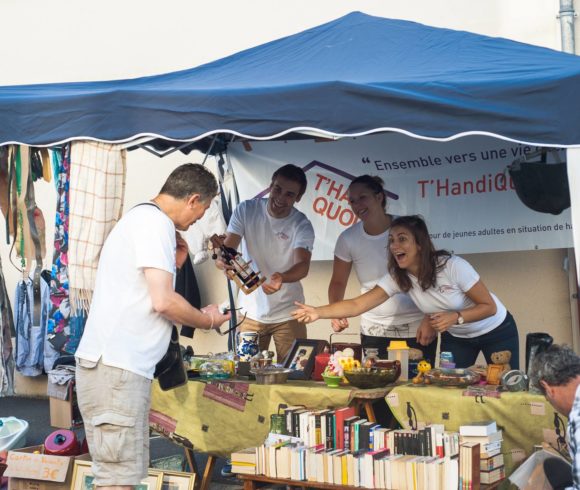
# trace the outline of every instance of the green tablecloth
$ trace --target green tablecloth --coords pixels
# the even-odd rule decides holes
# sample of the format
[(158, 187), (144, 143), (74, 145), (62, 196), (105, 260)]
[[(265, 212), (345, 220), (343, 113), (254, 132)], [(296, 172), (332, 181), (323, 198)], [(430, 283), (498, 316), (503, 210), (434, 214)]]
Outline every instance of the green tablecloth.
[(157, 382), (153, 382), (150, 421), (152, 428), (182, 445), (198, 451), (224, 457), (229, 456), (230, 452), (262, 444), (269, 431), (270, 415), (277, 412), (279, 404), (294, 405), (304, 405), (309, 408), (336, 408), (348, 405), (358, 390), (349, 387), (329, 388), (322, 382), (289, 381), (285, 384), (269, 385), (258, 385), (250, 382), (246, 396), (243, 389), (235, 390), (236, 386), (242, 386), (235, 382), (222, 385), (225, 391), (232, 389), (238, 392), (228, 396), (241, 407), (245, 397), (245, 405), (242, 411), (207, 397), (206, 382), (190, 381), (185, 386), (164, 392), (159, 387)]
[[(446, 387), (405, 385), (394, 388), (385, 398), (392, 412), (400, 424), (405, 428), (409, 428), (408, 402), (414, 410), (419, 423), (436, 423), (445, 425), (446, 430), (458, 431), (460, 426), (474, 421), (495, 420), (498, 426), (503, 432), (502, 450), (506, 466), (506, 474), (510, 474), (514, 466), (532, 453), (534, 445), (545, 441), (556, 445), (555, 418), (555, 411), (542, 395), (526, 392), (502, 392), (500, 399), (489, 396), (479, 397), (464, 395), (464, 389)], [(565, 436), (565, 427), (560, 427), (561, 433)], [(559, 417), (566, 424), (566, 418)]]

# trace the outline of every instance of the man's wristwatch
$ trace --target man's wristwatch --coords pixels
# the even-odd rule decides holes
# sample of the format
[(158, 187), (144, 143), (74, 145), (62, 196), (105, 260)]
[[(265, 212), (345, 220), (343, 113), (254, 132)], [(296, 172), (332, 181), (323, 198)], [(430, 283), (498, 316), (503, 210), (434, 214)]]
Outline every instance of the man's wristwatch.
[(457, 323), (459, 325), (463, 325), (465, 321), (462, 315), (461, 316), (461, 312), (458, 311), (456, 312), (458, 316)]

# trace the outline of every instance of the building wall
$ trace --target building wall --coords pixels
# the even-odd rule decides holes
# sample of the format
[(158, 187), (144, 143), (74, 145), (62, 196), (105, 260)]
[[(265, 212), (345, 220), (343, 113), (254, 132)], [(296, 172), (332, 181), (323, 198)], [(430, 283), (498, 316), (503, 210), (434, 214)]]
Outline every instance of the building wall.
[[(15, 20), (5, 23), (0, 31), (0, 56), (3, 66), (0, 85), (130, 78), (190, 68), (236, 52), (334, 19), (355, 10), (378, 16), (406, 19), (431, 25), (469, 31), (559, 49), (560, 41), (557, 0), (416, 0), (412, 2), (383, 2), (376, 0), (295, 0), (291, 2), (273, 2), (268, 0), (199, 2), (180, 0), (162, 3), (146, 0), (138, 2), (121, 2), (110, 0), (95, 2), (3, 0), (0, 4), (0, 18)], [(567, 250), (552, 250), (520, 253), (496, 253), (467, 256), (487, 284), (511, 310), (519, 324), (522, 341), (527, 331), (549, 331), (557, 341), (572, 343), (572, 317), (567, 272), (563, 269)], [(126, 209), (156, 194), (165, 178), (176, 165), (188, 161), (201, 161), (202, 156), (176, 154), (160, 159), (141, 150), (129, 153), (128, 165)], [(222, 302), (227, 296), (224, 279), (209, 262), (195, 268), (205, 302)], [(325, 303), (327, 287), (331, 272), (331, 262), (312, 263), (310, 276), (304, 282), (307, 301), (316, 305)], [(52, 239), (55, 196), (53, 184), (37, 183), (37, 200), (46, 217), (48, 242)], [(226, 351), (225, 339), (213, 333), (198, 333), (194, 340), (195, 350), (199, 353)], [(13, 292), (20, 275), (8, 261), (8, 247), (2, 242), (0, 254), (9, 292)], [(42, 381), (17, 379), (20, 393), (39, 393), (44, 389)], [(309, 326), (309, 335), (314, 338), (328, 338), (331, 332), (328, 320)], [(356, 295), (359, 286), (353, 277), (346, 296)], [(358, 332), (358, 321), (352, 321), (351, 332)], [(47, 261), (52, 257), (52, 245), (48, 243)]]

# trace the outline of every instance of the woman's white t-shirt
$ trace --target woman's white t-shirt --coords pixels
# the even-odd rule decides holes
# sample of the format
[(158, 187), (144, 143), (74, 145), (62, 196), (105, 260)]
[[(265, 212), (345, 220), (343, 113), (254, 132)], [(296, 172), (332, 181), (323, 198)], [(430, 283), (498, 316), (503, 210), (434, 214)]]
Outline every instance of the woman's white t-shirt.
[[(354, 270), (361, 285), (361, 294), (371, 290), (387, 272), (388, 246), (388, 229), (379, 235), (370, 235), (364, 229), (363, 222), (359, 222), (342, 232), (335, 245), (334, 255), (343, 261), (352, 263)], [(398, 326), (407, 324), (410, 328), (400, 336), (407, 337), (415, 337), (418, 325), (424, 316), (415, 305), (410, 297), (405, 293), (395, 295), (387, 301), (363, 314), (361, 318), (361, 332), (365, 335), (390, 337)]]
[[(475, 306), (474, 302), (465, 294), (480, 280), (480, 276), (468, 262), (457, 256), (450, 256), (445, 265), (436, 275), (436, 285), (424, 291), (418, 283), (418, 279), (409, 273), (412, 286), (408, 293), (422, 313), (429, 314), (444, 311), (458, 311)], [(493, 316), (478, 321), (456, 325), (449, 329), (449, 333), (457, 337), (471, 338), (480, 336), (494, 329), (504, 321), (507, 311), (505, 307), (493, 293), (491, 295), (496, 304), (497, 310)], [(392, 276), (388, 273), (377, 284), (390, 296), (401, 294), (401, 290)]]

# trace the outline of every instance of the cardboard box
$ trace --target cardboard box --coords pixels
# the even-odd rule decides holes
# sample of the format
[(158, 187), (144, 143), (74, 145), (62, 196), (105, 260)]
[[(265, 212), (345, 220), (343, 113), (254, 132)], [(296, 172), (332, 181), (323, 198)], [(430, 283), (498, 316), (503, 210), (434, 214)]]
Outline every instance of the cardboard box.
[(5, 477), (9, 477), (8, 490), (69, 490), (71, 486), (75, 459), (90, 461), (89, 453), (75, 457), (48, 455), (44, 454), (44, 446), (40, 445), (9, 451), (6, 462), (8, 466), (4, 474)]
[(74, 380), (68, 384), (68, 395), (66, 400), (62, 400), (54, 397), (49, 397), (50, 415), (50, 425), (53, 427), (67, 429), (74, 429), (82, 427), (83, 423), (78, 405)]

